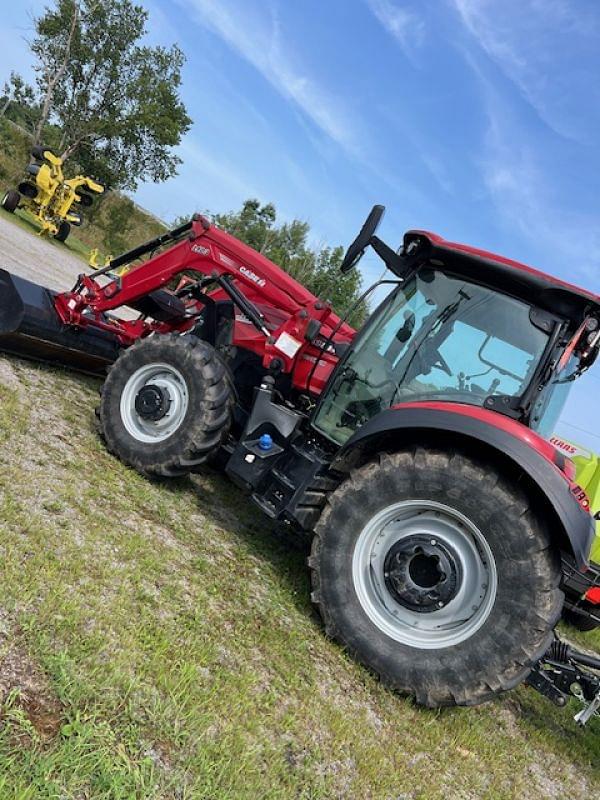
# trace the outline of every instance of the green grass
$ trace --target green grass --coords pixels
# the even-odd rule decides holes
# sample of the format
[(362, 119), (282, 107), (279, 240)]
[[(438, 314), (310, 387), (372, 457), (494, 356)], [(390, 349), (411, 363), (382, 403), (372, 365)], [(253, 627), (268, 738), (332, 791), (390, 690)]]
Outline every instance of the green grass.
[(600, 782), (600, 720), (581, 732), (570, 719), (576, 708), (561, 712), (526, 687), (484, 707), (429, 712), (387, 690), (325, 638), (310, 606), (304, 544), (279, 533), (216, 471), (168, 483), (149, 482), (109, 456), (92, 429), (98, 382), (0, 356), (0, 690), (0, 796), (3, 800), (98, 799), (345, 798), (577, 798), (593, 795)]

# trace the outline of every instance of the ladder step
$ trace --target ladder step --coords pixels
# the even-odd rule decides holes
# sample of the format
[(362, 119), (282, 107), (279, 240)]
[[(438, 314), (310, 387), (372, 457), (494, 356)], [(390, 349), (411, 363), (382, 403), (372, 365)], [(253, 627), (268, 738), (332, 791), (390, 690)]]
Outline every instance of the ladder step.
[(297, 488), (293, 482), (285, 475), (278, 470), (274, 469), (271, 471), (271, 475), (283, 485), (290, 489), (294, 490)]
[(277, 519), (277, 512), (274, 506), (269, 502), (259, 495), (255, 494), (251, 494), (251, 498), (256, 505), (269, 517), (273, 519)]

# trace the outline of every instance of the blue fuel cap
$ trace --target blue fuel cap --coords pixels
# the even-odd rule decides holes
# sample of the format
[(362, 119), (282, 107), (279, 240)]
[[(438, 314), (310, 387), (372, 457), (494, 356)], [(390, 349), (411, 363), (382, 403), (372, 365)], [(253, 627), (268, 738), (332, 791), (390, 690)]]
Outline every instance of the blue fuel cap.
[(259, 439), (258, 445), (260, 450), (267, 451), (273, 448), (273, 442), (272, 438), (269, 434), (265, 433), (265, 434), (261, 435)]

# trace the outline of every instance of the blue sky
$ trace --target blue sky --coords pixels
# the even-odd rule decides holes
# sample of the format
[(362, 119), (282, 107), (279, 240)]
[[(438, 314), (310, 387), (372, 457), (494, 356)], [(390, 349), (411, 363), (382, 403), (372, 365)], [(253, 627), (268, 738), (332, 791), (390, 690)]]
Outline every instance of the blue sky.
[[(600, 154), (600, 6), (596, 0), (277, 0), (141, 0), (150, 12), (149, 39), (166, 45), (177, 41), (187, 55), (183, 95), (194, 124), (179, 150), (184, 163), (178, 177), (162, 185), (146, 184), (139, 189), (136, 200), (168, 221), (192, 210), (224, 211), (238, 207), (247, 196), (275, 202), (282, 218), (298, 217), (311, 222), (315, 244), (349, 243), (373, 202), (388, 206), (380, 234), (391, 244), (398, 244), (406, 228), (430, 228), (448, 238), (494, 250), (600, 292), (600, 212), (597, 205)], [(13, 68), (29, 74), (30, 60), (25, 39), (31, 32), (31, 17), (45, 5), (41, 0), (24, 0), (4, 8), (0, 42), (0, 80)], [(559, 433), (600, 448), (600, 427), (597, 420), (600, 369), (577, 384)], [(372, 253), (360, 265), (366, 283), (382, 271)]]

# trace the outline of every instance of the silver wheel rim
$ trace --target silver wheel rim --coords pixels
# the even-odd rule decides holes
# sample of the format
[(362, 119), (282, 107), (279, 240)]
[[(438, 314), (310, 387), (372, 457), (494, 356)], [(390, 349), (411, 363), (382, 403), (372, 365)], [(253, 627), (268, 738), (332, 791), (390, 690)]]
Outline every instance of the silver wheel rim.
[[(420, 649), (433, 649), (453, 646), (468, 639), (485, 623), (493, 607), (497, 592), (497, 570), (492, 552), (484, 536), (474, 523), (455, 509), (434, 501), (410, 500), (396, 503), (383, 509), (372, 518), (360, 533), (354, 549), (352, 568), (353, 583), (360, 604), (371, 621), (385, 634), (397, 642)], [(401, 542), (405, 545), (412, 538), (430, 537), (431, 542), (449, 549), (460, 566), (460, 576), (454, 596), (442, 607), (426, 613), (415, 611), (398, 602), (386, 585), (384, 564), (390, 551)]]
[[(189, 403), (187, 385), (181, 373), (172, 366), (164, 363), (155, 363), (142, 367), (132, 374), (125, 385), (121, 396), (120, 407), (121, 418), (128, 433), (137, 440), (146, 443), (159, 443), (173, 435), (180, 427), (186, 415)], [(157, 386), (167, 392), (170, 402), (168, 411), (161, 419), (154, 421), (141, 417), (136, 408), (136, 399), (141, 390), (148, 385)]]

